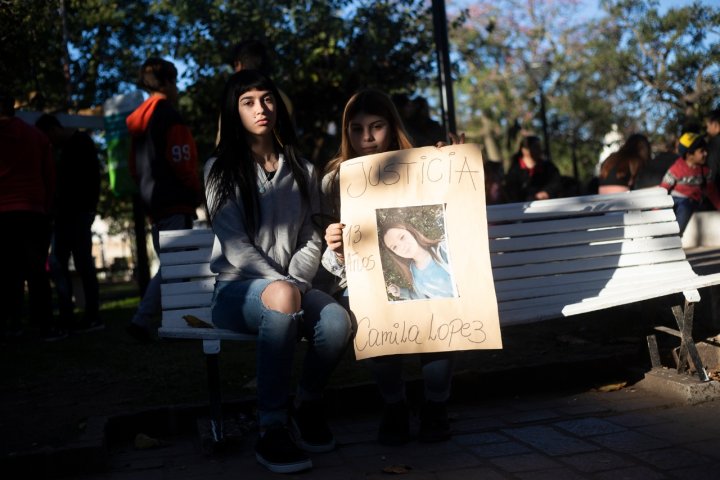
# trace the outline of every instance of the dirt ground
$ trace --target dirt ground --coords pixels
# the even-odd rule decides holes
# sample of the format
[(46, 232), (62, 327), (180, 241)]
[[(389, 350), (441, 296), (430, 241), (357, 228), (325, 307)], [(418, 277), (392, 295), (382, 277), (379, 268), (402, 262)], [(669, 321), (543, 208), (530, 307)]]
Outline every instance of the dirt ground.
[[(0, 374), (3, 380), (0, 390), (0, 429), (3, 433), (0, 452), (4, 455), (66, 445), (80, 437), (90, 417), (108, 417), (141, 411), (160, 406), (187, 404), (203, 404), (207, 402), (205, 363), (199, 342), (181, 341), (140, 344), (125, 333), (124, 328), (134, 308), (130, 305), (106, 312), (107, 326), (104, 331), (79, 334), (58, 342), (45, 342), (31, 335), (5, 342), (0, 351)], [(456, 395), (488, 395), (515, 390), (534, 391), (582, 384), (587, 388), (596, 388), (607, 382), (632, 381), (630, 372), (649, 368), (645, 337), (654, 321), (667, 322), (664, 304), (649, 308), (625, 307), (565, 319), (503, 329), (503, 350), (461, 352), (458, 362)], [(252, 394), (251, 380), (254, 374), (254, 344), (225, 342), (220, 356), (223, 396), (226, 401)], [(354, 360), (352, 352), (348, 353), (333, 378), (332, 388), (370, 382), (366, 370)], [(409, 362), (409, 377), (417, 376), (417, 369)], [(482, 382), (482, 389), (474, 388), (476, 382)], [(674, 346), (671, 341), (665, 351)]]

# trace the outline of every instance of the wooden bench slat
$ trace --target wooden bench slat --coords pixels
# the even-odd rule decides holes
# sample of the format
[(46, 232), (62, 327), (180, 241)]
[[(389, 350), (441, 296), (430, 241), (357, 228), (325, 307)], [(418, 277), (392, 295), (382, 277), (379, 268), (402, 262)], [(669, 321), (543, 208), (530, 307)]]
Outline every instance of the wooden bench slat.
[(214, 240), (214, 233), (208, 229), (190, 229), (186, 230), (181, 230), (159, 231), (159, 247), (161, 251), (172, 249), (186, 248), (191, 247), (212, 247)]
[(620, 305), (622, 299), (632, 295), (641, 296), (650, 292), (657, 292), (659, 288), (666, 287), (667, 282), (662, 279), (656, 279), (646, 282), (636, 282), (631, 290), (625, 286), (617, 286), (593, 288), (588, 284), (576, 289), (565, 291), (559, 291), (545, 295), (499, 302), (499, 308), (502, 313), (512, 310), (529, 308), (533, 308), (550, 305), (559, 305), (568, 306), (595, 300), (599, 298), (613, 299), (613, 301)]
[(209, 262), (213, 248), (200, 248), (191, 250), (177, 251), (162, 252), (159, 254), (161, 265), (165, 266), (180, 265), (191, 263), (205, 263)]
[(179, 265), (161, 266), (161, 274), (164, 281), (176, 279), (184, 279), (208, 277), (215, 277), (215, 273), (210, 270), (210, 265), (207, 262), (203, 263), (184, 265)]
[(545, 218), (556, 218), (569, 217), (581, 215), (585, 216), (595, 214), (600, 215), (608, 212), (640, 210), (650, 210), (660, 208), (672, 208), (673, 202), (670, 195), (658, 188), (643, 192), (637, 191), (630, 195), (626, 193), (563, 198), (512, 204), (496, 205), (487, 208), (488, 223), (496, 223), (511, 222), (520, 220), (529, 221)]
[(553, 230), (548, 230), (549, 233), (503, 239), (494, 239), (489, 241), (490, 253), (507, 252), (564, 246), (581, 245), (598, 242), (618, 240), (629, 240), (639, 238), (663, 236), (677, 233), (679, 229), (676, 222), (666, 222), (640, 225), (620, 226), (612, 228), (607, 227), (600, 229), (573, 231), (567, 231), (560, 233), (554, 233)]
[(162, 295), (162, 309), (168, 309), (205, 306), (210, 305), (213, 294), (211, 291), (206, 293), (187, 293), (179, 295)]
[[(638, 286), (653, 284), (658, 282), (658, 277), (654, 277), (649, 275), (627, 278), (622, 280), (612, 279), (600, 279), (589, 281), (580, 281), (563, 285), (561, 287), (555, 286), (536, 286), (532, 289), (524, 289), (518, 288), (510, 290), (496, 291), (497, 298), (499, 302), (506, 302), (523, 299), (539, 297), (549, 297), (557, 294), (559, 291), (567, 293), (572, 292), (611, 292), (620, 289), (628, 289)], [(683, 276), (673, 277), (675, 281), (682, 282), (693, 279), (697, 276), (692, 272)]]
[(539, 287), (555, 289), (564, 288), (586, 281), (603, 281), (609, 283), (628, 283), (642, 278), (655, 276), (665, 278), (685, 278), (696, 275), (687, 262), (682, 261), (659, 264), (631, 266), (619, 269), (612, 268), (561, 274), (562, 275), (522, 278), (515, 278), (495, 281), (495, 290), (497, 295), (517, 291), (532, 291)]
[(163, 326), (158, 331), (158, 335), (165, 338), (195, 339), (208, 340), (222, 340), (245, 341), (257, 341), (257, 335), (239, 333), (225, 329), (210, 329), (188, 328), (167, 326)]
[(183, 317), (186, 315), (191, 315), (207, 323), (211, 323), (211, 309), (208, 303), (208, 306), (193, 308), (169, 309), (162, 311), (162, 326), (187, 327), (188, 325)]
[(677, 225), (675, 215), (671, 208), (660, 210), (623, 212), (613, 212), (602, 215), (536, 221), (495, 225), (488, 225), (489, 238), (494, 239), (529, 236), (550, 232), (556, 233), (579, 230), (596, 229), (615, 226), (634, 225), (670, 222)]
[(210, 293), (214, 292), (215, 278), (209, 278), (205, 279), (173, 283), (163, 283), (161, 286), (161, 295), (178, 295), (190, 293), (204, 293), (208, 292)]
[(682, 248), (680, 237), (662, 237), (660, 238), (642, 238), (633, 240), (585, 245), (548, 248), (515, 252), (508, 252), (498, 255), (491, 255), (492, 269), (517, 265), (529, 265), (549, 263), (561, 260), (571, 260), (605, 256), (617, 256), (638, 253), (649, 253)]
[(493, 276), (496, 281), (514, 278), (541, 277), (541, 276), (563, 274), (570, 272), (578, 272), (602, 269), (622, 267), (678, 261), (686, 259), (684, 252), (680, 249), (648, 253), (635, 253), (556, 262), (498, 268), (493, 268)]

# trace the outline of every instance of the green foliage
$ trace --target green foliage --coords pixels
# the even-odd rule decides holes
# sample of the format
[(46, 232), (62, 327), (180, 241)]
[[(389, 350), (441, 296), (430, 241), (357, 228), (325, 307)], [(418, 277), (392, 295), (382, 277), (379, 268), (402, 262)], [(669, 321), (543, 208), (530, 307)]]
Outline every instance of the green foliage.
[(236, 1), (220, 2), (188, 0), (179, 2), (163, 2), (163, 6), (177, 20), (171, 36), (179, 39), (177, 55), (190, 65), (188, 97), (185, 112), (192, 123), (194, 133), (203, 153), (209, 153), (215, 141), (218, 98), (230, 69), (228, 57), (234, 44), (244, 39), (253, 38), (263, 41), (272, 50), (273, 76), (280, 87), (291, 99), (304, 153), (317, 163), (324, 163), (334, 154), (339, 142), (337, 137), (327, 134), (330, 123), (339, 123), (344, 104), (358, 88), (374, 86), (390, 92), (412, 89), (432, 73), (432, 40), (431, 17), (420, 0), (352, 1), (287, 0), (274, 2)]
[(636, 121), (645, 128), (659, 131), (670, 130), (677, 133), (681, 125), (699, 121), (709, 111), (720, 94), (720, 7), (701, 4), (698, 0), (689, 6), (671, 8), (661, 15), (656, 1), (627, 0), (602, 2), (609, 15), (607, 26), (618, 32), (613, 37), (599, 41), (599, 47), (612, 51), (628, 73), (627, 86), (623, 91), (625, 99), (639, 103), (644, 108), (636, 114)]
[[(600, 2), (607, 15), (591, 20), (581, 20), (576, 2), (522, 2), (514, 0), (475, 3), (457, 18), (463, 17), (462, 27), (454, 31), (453, 40), (459, 57), (457, 90), (459, 121), (472, 140), (484, 144), (486, 158), (506, 161), (514, 150), (519, 135), (541, 132), (538, 86), (542, 86), (546, 98), (552, 158), (564, 175), (572, 176), (576, 166), (581, 184), (590, 178), (601, 147), (601, 138), (615, 122), (625, 133), (642, 132), (655, 139), (694, 119), (696, 123), (713, 107), (720, 92), (720, 9), (699, 2), (660, 13), (657, 0), (613, 0)], [(532, 66), (549, 64), (550, 70), (536, 79), (533, 74), (542, 72)]]
[[(151, 54), (175, 59), (183, 72), (180, 108), (190, 124), (203, 159), (209, 157), (215, 144), (219, 97), (230, 70), (229, 55), (234, 44), (249, 37), (261, 40), (272, 49), (273, 78), (292, 100), (304, 154), (320, 165), (335, 153), (340, 138), (330, 127), (338, 125), (345, 102), (359, 87), (374, 86), (391, 93), (412, 93), (433, 86), (436, 75), (430, 3), (423, 0), (140, 0), (125, 3), (112, 0), (0, 0), (0, 79), (28, 108), (71, 112), (96, 107), (112, 95), (133, 90), (139, 64)], [(656, 0), (602, 0), (605, 16), (583, 21), (575, 2), (501, 0), (477, 2), (449, 19), (455, 71), (455, 94), (458, 123), (471, 141), (485, 145), (485, 158), (507, 161), (516, 148), (519, 135), (540, 132), (539, 86), (546, 98), (552, 158), (566, 176), (578, 168), (581, 182), (591, 174), (604, 133), (616, 122), (624, 132), (641, 131), (652, 136), (699, 119), (716, 105), (720, 87), (720, 8), (701, 1), (661, 13)]]

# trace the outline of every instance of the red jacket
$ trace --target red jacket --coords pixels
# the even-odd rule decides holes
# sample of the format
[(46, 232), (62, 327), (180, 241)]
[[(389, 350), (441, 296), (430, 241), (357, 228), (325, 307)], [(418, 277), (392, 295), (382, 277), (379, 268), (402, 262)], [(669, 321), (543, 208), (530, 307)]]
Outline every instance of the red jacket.
[(678, 158), (670, 167), (663, 178), (660, 186), (664, 187), (673, 195), (691, 198), (697, 202), (701, 202), (703, 194), (707, 196), (716, 209), (720, 210), (720, 196), (713, 182), (710, 181), (711, 169), (706, 165), (698, 165), (692, 166), (688, 165), (684, 158)]
[(30, 211), (42, 213), (50, 213), (55, 189), (55, 169), (52, 153), (51, 145), (48, 138), (41, 131), (18, 118), (0, 119), (0, 212), (19, 211)]
[(154, 220), (178, 213), (193, 214), (200, 202), (201, 192), (196, 145), (190, 131), (183, 121), (179, 114), (163, 96), (153, 95), (140, 105), (126, 120), (129, 131), (132, 136), (131, 158), (129, 163), (130, 171), (139, 186), (140, 194), (150, 215)]

